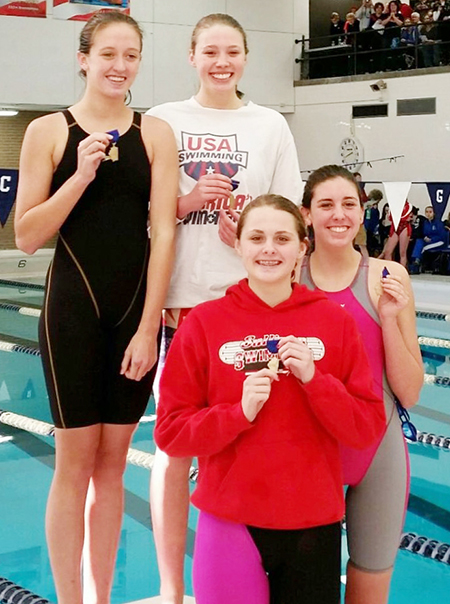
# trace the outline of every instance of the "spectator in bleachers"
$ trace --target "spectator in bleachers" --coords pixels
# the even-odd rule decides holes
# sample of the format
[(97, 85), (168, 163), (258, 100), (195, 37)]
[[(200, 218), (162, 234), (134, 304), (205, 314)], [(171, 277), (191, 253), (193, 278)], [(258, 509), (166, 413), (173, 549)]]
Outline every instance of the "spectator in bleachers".
[(424, 67), (428, 67), (439, 66), (441, 60), (440, 56), (439, 33), (438, 26), (435, 22), (434, 24), (432, 15), (428, 14), (424, 16), (424, 23), (419, 28), (420, 40), (422, 45), (420, 49)]
[(390, 211), (388, 203), (385, 203), (382, 210), (379, 226), (379, 234), (381, 247), (383, 250), (389, 235), (392, 223), (390, 215)]
[[(382, 2), (376, 2), (374, 5), (374, 10), (369, 19), (369, 28), (373, 29), (377, 29), (375, 26), (376, 23), (379, 23), (381, 26), (383, 11), (384, 13), (384, 6)], [(380, 29), (384, 29), (384, 26), (377, 28)]]
[(447, 231), (450, 231), (450, 211), (449, 213), (446, 220), (444, 220), (444, 226)]
[(378, 206), (383, 197), (383, 193), (378, 189), (373, 189), (369, 192), (367, 201), (365, 205), (364, 214), (364, 226), (366, 230), (367, 240), (367, 247), (369, 256), (373, 257), (382, 250), (379, 237), (379, 230), (380, 214)]
[(344, 26), (345, 39), (345, 43), (354, 47), (357, 45), (357, 35), (360, 31), (360, 26), (359, 22), (356, 18), (354, 13), (351, 12), (346, 14), (346, 20)]
[(431, 7), (431, 3), (426, 0), (420, 0), (414, 4), (414, 11), (419, 13), (420, 15), (421, 21), (425, 15), (426, 14), (430, 11)]
[[(403, 50), (403, 57), (405, 62), (405, 66), (408, 70), (414, 67), (418, 67), (416, 59), (417, 55), (417, 47), (420, 41), (419, 30), (418, 25), (413, 24), (410, 19), (405, 19), (404, 26), (401, 30), (400, 42), (400, 46)], [(419, 17), (419, 13), (412, 13), (415, 14)]]
[(426, 219), (425, 216), (419, 213), (419, 208), (413, 205), (411, 216), (411, 235), (407, 254), (408, 258), (409, 270), (410, 273), (418, 273), (419, 269), (413, 264), (412, 253), (414, 249), (415, 244), (418, 239), (423, 239), (423, 226)]
[(398, 49), (400, 42), (400, 27), (403, 25), (404, 19), (400, 11), (398, 2), (391, 0), (388, 4), (385, 11), (381, 17), (382, 24), (385, 26), (382, 45), (385, 50), (382, 57), (382, 69), (389, 69), (393, 70), (397, 69), (399, 65), (398, 58)]
[(448, 17), (450, 13), (450, 0), (438, 0), (432, 5), (433, 17), (434, 21), (441, 21)]
[(369, 57), (370, 66), (368, 71), (372, 72), (380, 71), (382, 62), (381, 59), (383, 44), (384, 26), (382, 22), (382, 15), (384, 10), (384, 6), (382, 2), (376, 2), (374, 5), (374, 12), (371, 14), (368, 32), (370, 32), (369, 43), (369, 47), (373, 52)]
[(372, 0), (362, 0), (362, 4), (355, 12), (355, 16), (359, 21), (360, 32), (358, 35), (358, 49), (361, 53), (358, 59), (358, 72), (371, 72), (371, 55), (369, 51), (371, 50), (371, 43), (373, 36), (373, 32), (370, 30), (371, 16), (374, 12), (374, 8)]
[(444, 248), (448, 239), (448, 235), (443, 222), (435, 217), (433, 206), (427, 206), (425, 209), (425, 217), (426, 219), (423, 224), (423, 238), (417, 239), (412, 253), (413, 264), (421, 266), (425, 254), (428, 252), (435, 252)]
[(359, 20), (360, 28), (360, 32), (368, 29), (370, 25), (370, 17), (374, 12), (374, 8), (372, 0), (362, 0), (362, 4), (355, 12), (355, 17)]
[(442, 63), (447, 64), (450, 62), (450, 0), (438, 0), (433, 6), (433, 20), (438, 22), (438, 39), (442, 41), (441, 48), (441, 59)]
[(332, 45), (342, 43), (344, 38), (344, 21), (341, 20), (338, 12), (333, 12), (330, 18), (330, 22), (329, 35), (334, 37), (330, 41)]
[(399, 27), (403, 26), (404, 19), (399, 9), (398, 2), (391, 0), (387, 6), (385, 12), (381, 16), (381, 20), (384, 26), (385, 30), (385, 38), (391, 42), (394, 38), (400, 38)]

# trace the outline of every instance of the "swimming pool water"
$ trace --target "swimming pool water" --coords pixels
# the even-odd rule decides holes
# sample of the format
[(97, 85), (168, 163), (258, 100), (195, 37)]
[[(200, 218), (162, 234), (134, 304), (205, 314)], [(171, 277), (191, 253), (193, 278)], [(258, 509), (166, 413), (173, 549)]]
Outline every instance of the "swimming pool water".
[[(52, 438), (33, 435), (0, 424), (0, 470), (2, 490), (0, 496), (1, 539), (0, 544), (0, 574), (51, 601), (56, 601), (44, 534), (45, 505), (54, 463), (54, 447)], [(158, 594), (158, 578), (148, 502), (148, 471), (128, 464), (125, 476), (126, 504), (112, 597), (113, 604), (129, 602)], [(411, 460), (411, 496), (404, 529), (450, 544), (450, 452), (419, 445), (409, 445)], [(0, 408), (46, 421), (51, 422), (46, 391), (39, 358), (31, 355), (0, 351)], [(450, 566), (400, 550), (394, 574), (390, 604), (419, 604), (425, 599), (446, 603), (450, 591)], [(410, 414), (419, 430), (450, 436), (449, 389), (433, 385), (424, 385), (419, 405)], [(0, 309), (0, 333), (13, 335), (36, 342), (37, 319)], [(424, 359), (426, 372), (450, 376), (450, 367), (447, 351), (428, 346)], [(418, 334), (450, 339), (450, 323), (418, 319)], [(153, 453), (152, 422), (140, 424), (133, 441), (132, 447)], [(190, 577), (194, 535), (197, 512), (191, 507), (186, 562), (186, 593), (193, 594)], [(42, 291), (5, 292), (0, 286), (0, 299), (20, 300), (23, 304), (42, 304)], [(154, 409), (151, 402), (146, 415), (153, 415)], [(341, 572), (345, 573), (346, 554)], [(1, 436), (12, 439), (1, 442)]]
[[(1, 480), (0, 509), (1, 524), (0, 557), (0, 575), (55, 603), (56, 599), (45, 540), (44, 526), (46, 499), (50, 486), (54, 464), (54, 443), (52, 438), (35, 435), (0, 424), (0, 437), (13, 437), (0, 444), (0, 470)], [(137, 600), (157, 595), (159, 586), (148, 499), (149, 471), (129, 464), (125, 473), (125, 512), (121, 536), (112, 596), (112, 604)], [(8, 383), (9, 400), (6, 400), (5, 389), (0, 397), (0, 409), (12, 411), (46, 421), (51, 421), (40, 375), (39, 358), (21, 354), (0, 352), (0, 367), (4, 367), (5, 356), (11, 357), (14, 363), (26, 356), (26, 361), (32, 361), (25, 377), (19, 370), (16, 376), (1, 382)], [(155, 452), (152, 436), (153, 428), (151, 423), (140, 424), (131, 446), (143, 451)], [(188, 551), (190, 555), (186, 556), (186, 588), (188, 593), (193, 593), (190, 579), (193, 539), (197, 513), (192, 507), (190, 515)], [(151, 415), (155, 408), (150, 404), (146, 415)]]

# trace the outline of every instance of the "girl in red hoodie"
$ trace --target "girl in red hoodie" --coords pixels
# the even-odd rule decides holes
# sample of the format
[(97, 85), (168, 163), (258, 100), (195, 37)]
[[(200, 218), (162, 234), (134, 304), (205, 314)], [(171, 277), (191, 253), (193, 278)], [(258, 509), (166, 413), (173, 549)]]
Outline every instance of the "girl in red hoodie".
[(200, 509), (194, 559), (194, 588), (197, 604), (338, 604), (340, 593), (340, 527), (344, 506), (338, 443), (364, 448), (381, 434), (385, 421), (383, 403), (372, 392), (370, 369), (355, 323), (349, 314), (322, 294), (291, 282), (293, 272), (306, 250), (306, 231), (298, 208), (284, 197), (267, 194), (254, 200), (243, 210), (238, 226), (236, 247), (248, 273), (248, 278), (229, 288), (224, 298), (202, 304), (191, 311), (174, 338), (162, 377), (155, 437), (157, 445), (170, 456), (199, 456), (199, 480), (191, 501)]

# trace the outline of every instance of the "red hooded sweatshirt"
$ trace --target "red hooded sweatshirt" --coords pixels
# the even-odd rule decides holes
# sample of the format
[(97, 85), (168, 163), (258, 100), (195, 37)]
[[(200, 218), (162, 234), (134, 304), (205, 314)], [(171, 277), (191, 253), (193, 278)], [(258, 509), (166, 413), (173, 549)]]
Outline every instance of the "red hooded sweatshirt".
[[(191, 501), (201, 509), (222, 518), (263, 528), (296, 529), (333, 523), (342, 519), (344, 508), (339, 443), (364, 449), (385, 431), (384, 403), (373, 393), (371, 372), (356, 325), (350, 315), (320, 292), (296, 284), (289, 299), (274, 307), (267, 306), (249, 287), (246, 279), (229, 288), (224, 298), (202, 304), (191, 311), (176, 334), (169, 351), (161, 382), (155, 436), (156, 444), (170, 456), (199, 457), (199, 479)], [(309, 383), (303, 384), (280, 364), (279, 380), (272, 383), (269, 399), (251, 424), (243, 414), (241, 402), (243, 384), (247, 373), (266, 367), (269, 360), (278, 355), (268, 349), (267, 342), (289, 335), (305, 338), (315, 357), (315, 375)]]

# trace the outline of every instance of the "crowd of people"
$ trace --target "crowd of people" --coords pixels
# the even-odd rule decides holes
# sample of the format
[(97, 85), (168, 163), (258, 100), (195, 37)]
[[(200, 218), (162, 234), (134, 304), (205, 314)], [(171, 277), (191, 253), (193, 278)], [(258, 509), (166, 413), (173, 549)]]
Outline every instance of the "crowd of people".
[[(450, 255), (447, 255), (450, 243), (450, 213), (446, 220), (441, 220), (436, 217), (432, 205), (426, 207), (423, 215), (419, 213), (419, 209), (406, 201), (397, 227), (394, 226), (388, 203), (384, 204), (380, 211), (383, 194), (381, 190), (375, 188), (366, 193), (363, 188), (361, 191), (364, 202), (364, 219), (363, 224), (355, 240), (355, 244), (362, 253), (372, 257), (389, 260), (396, 259), (412, 274), (423, 272), (432, 272), (444, 274), (450, 274)], [(441, 255), (445, 251), (446, 256)]]
[[(450, 0), (427, 1), (417, 0), (407, 4), (394, 0), (385, 4), (371, 0), (363, 0), (360, 6), (351, 6), (344, 19), (336, 12), (331, 13), (328, 40), (326, 44), (320, 43), (326, 46), (336, 46), (336, 53), (346, 49), (348, 59), (344, 67), (347, 74), (358, 73), (373, 73), (379, 71), (400, 70), (424, 67), (431, 67), (450, 64)], [(324, 60), (310, 56), (309, 62)]]
[[(231, 15), (213, 14), (200, 19), (192, 34), (188, 58), (199, 77), (199, 89), (192, 98), (154, 107), (144, 116), (127, 107), (126, 98), (140, 67), (143, 34), (136, 20), (120, 12), (96, 13), (82, 29), (77, 57), (86, 85), (82, 99), (68, 109), (32, 121), (23, 141), (15, 222), (17, 246), (31, 254), (58, 233), (55, 255), (48, 274), (39, 335), (44, 370), (55, 427), (56, 465), (47, 507), (46, 532), (58, 604), (109, 604), (123, 510), (123, 476), (128, 446), (149, 398), (158, 362), (157, 417), (154, 435), (158, 447), (151, 477), (151, 514), (164, 604), (183, 604), (183, 569), (189, 500), (188, 475), (193, 455), (199, 458), (199, 477), (192, 501), (200, 510), (194, 557), (194, 592), (198, 604), (339, 604), (341, 524), (345, 510), (349, 550), (345, 599), (348, 604), (386, 604), (409, 493), (408, 451), (404, 439), (405, 410), (417, 403), (424, 373), (417, 338), (413, 295), (408, 273), (400, 263), (364, 256), (353, 245), (366, 213), (373, 247), (377, 238), (375, 205), (381, 201), (379, 193), (370, 192), (371, 207), (364, 208), (360, 184), (346, 168), (326, 165), (310, 175), (303, 192), (293, 136), (281, 114), (244, 100), (238, 86), (247, 62), (247, 34)], [(314, 249), (308, 249), (307, 227), (314, 230)], [(378, 228), (389, 228), (389, 219), (383, 217)]]

